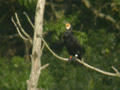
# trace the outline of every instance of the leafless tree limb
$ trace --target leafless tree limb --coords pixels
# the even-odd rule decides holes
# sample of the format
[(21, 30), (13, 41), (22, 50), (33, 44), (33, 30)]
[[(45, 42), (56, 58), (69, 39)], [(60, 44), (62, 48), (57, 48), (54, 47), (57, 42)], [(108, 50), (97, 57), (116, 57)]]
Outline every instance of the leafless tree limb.
[(49, 62), (48, 64), (45, 64), (45, 65), (41, 67), (41, 71), (42, 70), (49, 66)]
[(45, 45), (52, 54), (56, 57), (61, 60), (68, 61), (68, 58), (64, 58), (59, 56), (54, 52), (52, 50), (47, 44), (45, 40), (42, 38), (42, 40)]
[(97, 10), (94, 8), (93, 7), (89, 1), (87, 0), (82, 0), (82, 1), (85, 5), (86, 7), (92, 10), (94, 14), (98, 17), (103, 18), (109, 21), (119, 30), (120, 30), (120, 25), (114, 18), (109, 15), (105, 15), (107, 14), (102, 13), (98, 10)]
[(15, 18), (16, 16), (17, 23), (20, 29), (26, 37), (27, 37), (31, 44), (32, 44), (32, 39), (31, 38), (25, 31), (21, 25), (21, 24), (18, 17), (17, 13), (15, 13)]
[(41, 51), (40, 54), (41, 52), (41, 56), (45, 45), (44, 42), (41, 48)]
[[(120, 77), (120, 74), (116, 68), (114, 68), (114, 71), (117, 73), (113, 73), (102, 70), (98, 68), (92, 66), (86, 63), (85, 63), (83, 59), (82, 60), (76, 59), (77, 61), (78, 62), (86, 67), (91, 69), (102, 74), (110, 76), (119, 77)], [(68, 58), (64, 58), (59, 56), (55, 53), (51, 50), (53, 49), (50, 49), (50, 48), (47, 44), (45, 40), (42, 38), (42, 42), (43, 41), (45, 45), (52, 54), (57, 58), (61, 60), (68, 61)]]
[(31, 26), (32, 26), (32, 27), (34, 31), (34, 26), (31, 20), (27, 14), (28, 13), (24, 12), (23, 13), (26, 17)]
[(113, 73), (102, 70), (92, 66), (86, 63), (82, 60), (77, 59), (78, 62), (86, 67), (87, 67), (93, 70), (103, 74), (105, 75), (117, 77), (120, 77), (120, 74), (116, 73)]
[(12, 16), (11, 20), (15, 26), (18, 33), (23, 40), (29, 40), (21, 34), (20, 30), (14, 20)]
[(119, 76), (120, 73), (113, 65), (112, 68)]

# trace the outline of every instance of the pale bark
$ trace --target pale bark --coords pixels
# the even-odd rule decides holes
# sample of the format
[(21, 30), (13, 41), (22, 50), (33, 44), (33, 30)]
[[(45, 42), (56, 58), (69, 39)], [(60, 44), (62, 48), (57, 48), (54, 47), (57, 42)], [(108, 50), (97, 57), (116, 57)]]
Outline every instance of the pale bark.
[(41, 44), (42, 42), (40, 37), (37, 36), (41, 36), (43, 31), (43, 18), (44, 12), (45, 0), (38, 0), (37, 6), (36, 9), (35, 20), (34, 35), (33, 42), (32, 57), (32, 63), (30, 76), (28, 81), (27, 82), (27, 86), (28, 84), (27, 90), (38, 90), (37, 87), (38, 82), (41, 72)]

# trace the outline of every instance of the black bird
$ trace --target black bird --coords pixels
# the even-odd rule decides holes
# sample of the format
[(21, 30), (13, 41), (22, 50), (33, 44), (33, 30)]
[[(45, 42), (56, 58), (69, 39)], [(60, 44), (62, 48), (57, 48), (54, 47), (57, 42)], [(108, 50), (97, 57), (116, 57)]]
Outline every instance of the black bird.
[(73, 33), (73, 29), (72, 25), (68, 22), (65, 22), (66, 32), (65, 30), (64, 37), (64, 44), (67, 49), (68, 53), (71, 55), (73, 55), (69, 57), (71, 58), (70, 59), (74, 58), (72, 56), (76, 57), (77, 58), (81, 60), (83, 52), (83, 49), (80, 44), (78, 40), (74, 35)]

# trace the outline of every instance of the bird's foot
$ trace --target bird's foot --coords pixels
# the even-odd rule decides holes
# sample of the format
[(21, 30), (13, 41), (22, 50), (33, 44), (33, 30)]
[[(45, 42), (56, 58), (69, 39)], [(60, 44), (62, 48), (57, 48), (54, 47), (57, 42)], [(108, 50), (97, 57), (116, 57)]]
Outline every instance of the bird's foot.
[(68, 60), (71, 61), (77, 60), (76, 59), (76, 58), (72, 56), (70, 56)]
[(71, 56), (69, 56), (68, 60), (71, 61), (73, 57)]

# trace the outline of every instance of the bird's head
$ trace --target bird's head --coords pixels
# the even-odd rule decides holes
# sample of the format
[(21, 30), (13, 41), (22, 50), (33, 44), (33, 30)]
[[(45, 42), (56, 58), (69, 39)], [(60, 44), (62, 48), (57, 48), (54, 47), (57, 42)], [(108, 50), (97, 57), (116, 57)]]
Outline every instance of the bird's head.
[(64, 22), (66, 30), (70, 30), (72, 26), (69, 22)]

